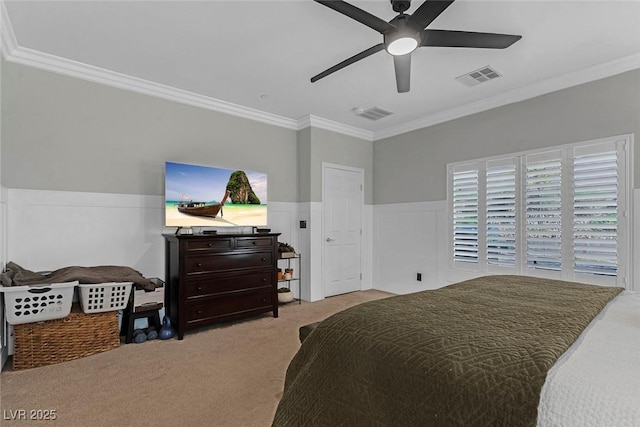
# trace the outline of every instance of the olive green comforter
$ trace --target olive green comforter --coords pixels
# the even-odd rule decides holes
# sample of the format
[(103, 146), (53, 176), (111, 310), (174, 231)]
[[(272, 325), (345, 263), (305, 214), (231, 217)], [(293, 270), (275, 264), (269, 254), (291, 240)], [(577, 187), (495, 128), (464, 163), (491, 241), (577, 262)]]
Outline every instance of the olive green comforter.
[(284, 393), (272, 423), (276, 426), (535, 426), (541, 389), (549, 369), (577, 338), (591, 321), (622, 289), (587, 285), (521, 276), (490, 276), (459, 283), (439, 289), (368, 302), (336, 314), (325, 320), (308, 336), (288, 368)]

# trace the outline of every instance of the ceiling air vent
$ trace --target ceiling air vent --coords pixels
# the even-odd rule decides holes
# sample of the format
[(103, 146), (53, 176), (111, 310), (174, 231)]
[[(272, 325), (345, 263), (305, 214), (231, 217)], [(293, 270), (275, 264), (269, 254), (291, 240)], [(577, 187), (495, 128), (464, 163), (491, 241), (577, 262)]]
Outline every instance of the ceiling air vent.
[(497, 71), (489, 66), (486, 66), (479, 69), (455, 78), (459, 82), (468, 87), (472, 87), (484, 82), (495, 79), (502, 76)]
[(374, 121), (378, 120), (393, 114), (392, 112), (383, 109), (378, 107), (371, 107), (370, 109), (364, 110), (360, 108), (354, 110), (357, 116), (358, 116)]

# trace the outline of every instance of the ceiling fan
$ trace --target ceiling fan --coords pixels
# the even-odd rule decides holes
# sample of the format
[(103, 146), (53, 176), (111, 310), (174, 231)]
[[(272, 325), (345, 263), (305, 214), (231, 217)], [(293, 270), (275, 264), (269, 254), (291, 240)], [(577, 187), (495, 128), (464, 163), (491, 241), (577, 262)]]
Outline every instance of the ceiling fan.
[(410, 87), (411, 52), (420, 47), (457, 47), (502, 49), (510, 46), (523, 36), (515, 35), (447, 30), (433, 30), (425, 28), (453, 3), (453, 1), (425, 0), (412, 15), (403, 13), (410, 8), (411, 0), (390, 0), (393, 10), (399, 14), (388, 22), (344, 1), (336, 0), (314, 0), (377, 31), (383, 35), (383, 42), (361, 52), (347, 59), (311, 78), (312, 83), (317, 81), (345, 67), (380, 51), (385, 50), (393, 56), (397, 87), (399, 93), (408, 92)]

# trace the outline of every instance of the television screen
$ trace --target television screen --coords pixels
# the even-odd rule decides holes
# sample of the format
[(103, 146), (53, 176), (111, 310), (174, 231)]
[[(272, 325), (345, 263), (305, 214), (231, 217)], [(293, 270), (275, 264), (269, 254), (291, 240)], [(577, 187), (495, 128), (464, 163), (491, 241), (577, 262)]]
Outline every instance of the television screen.
[(165, 162), (165, 227), (190, 227), (195, 226), (214, 227), (267, 226), (267, 175), (263, 173), (170, 162)]

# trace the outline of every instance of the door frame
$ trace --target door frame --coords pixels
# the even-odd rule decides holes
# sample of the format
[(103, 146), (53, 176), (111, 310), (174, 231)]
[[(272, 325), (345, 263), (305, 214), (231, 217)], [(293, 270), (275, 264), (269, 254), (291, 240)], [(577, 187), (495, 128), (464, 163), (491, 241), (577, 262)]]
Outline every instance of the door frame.
[(363, 268), (363, 243), (362, 245), (363, 240), (364, 210), (364, 168), (355, 167), (326, 162), (322, 162), (322, 231), (321, 236), (322, 252), (321, 250), (322, 261), (321, 282), (323, 298), (326, 298), (325, 279), (325, 273), (327, 266), (326, 246), (325, 243), (327, 237), (325, 227), (325, 220), (326, 210), (324, 205), (326, 198), (326, 184), (325, 186), (326, 175), (325, 171), (328, 169), (336, 169), (351, 172), (358, 173), (361, 187), (360, 198), (360, 225), (361, 229), (360, 238), (360, 251), (359, 258), (361, 274), (360, 283), (360, 290), (362, 290)]

